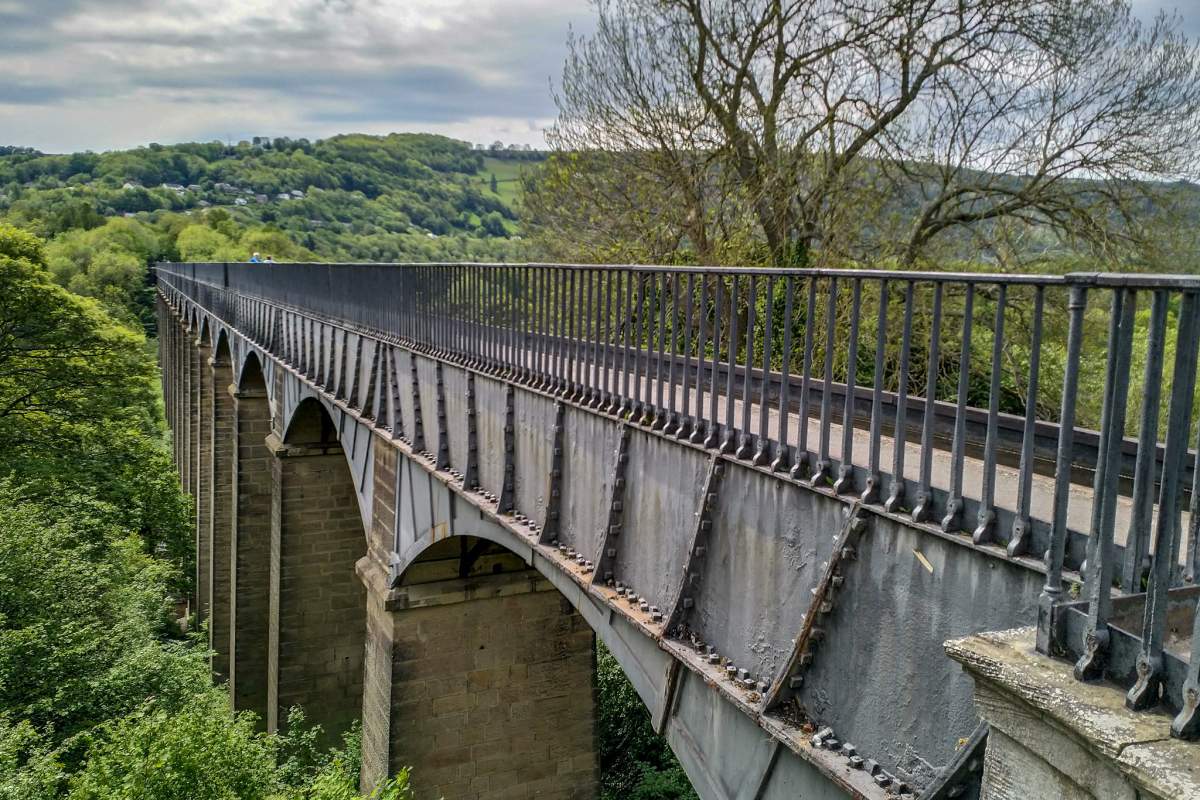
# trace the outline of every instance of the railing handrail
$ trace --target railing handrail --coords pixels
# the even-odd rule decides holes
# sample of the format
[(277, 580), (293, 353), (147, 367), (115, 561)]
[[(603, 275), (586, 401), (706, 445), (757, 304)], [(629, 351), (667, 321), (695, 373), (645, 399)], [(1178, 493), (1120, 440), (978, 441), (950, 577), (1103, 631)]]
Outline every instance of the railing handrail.
[(744, 275), (787, 277), (853, 277), (866, 279), (909, 280), (943, 283), (978, 283), (994, 285), (1060, 286), (1077, 285), (1100, 288), (1168, 289), (1182, 291), (1200, 291), (1200, 275), (1177, 273), (1100, 272), (1038, 273), (967, 272), (841, 267), (800, 268), (796, 267), (750, 267), (719, 265), (610, 264), (575, 262), (466, 262), (462, 261), (426, 262), (243, 262), (158, 262), (155, 267), (169, 269), (180, 266), (242, 266), (253, 269), (296, 266), (311, 266), (337, 268), (382, 267), (401, 269), (429, 267), (532, 268), (583, 270), (606, 270), (656, 273)]

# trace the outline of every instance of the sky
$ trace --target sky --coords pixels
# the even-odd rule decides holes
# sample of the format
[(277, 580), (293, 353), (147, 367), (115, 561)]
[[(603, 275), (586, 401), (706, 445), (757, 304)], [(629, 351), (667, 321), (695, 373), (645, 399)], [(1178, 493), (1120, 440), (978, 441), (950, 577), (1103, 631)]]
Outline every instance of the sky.
[[(591, 32), (594, 13), (587, 0), (0, 0), (0, 144), (31, 146), (47, 152), (120, 149), (150, 143), (246, 139), (256, 135), (317, 138), (343, 132), (426, 131), (470, 141), (544, 145), (543, 131), (556, 115), (549, 87), (560, 75), (569, 31)], [(1179, 9), (1188, 33), (1200, 40), (1200, 0), (1132, 0), (1139, 16), (1150, 17), (1160, 9)]]

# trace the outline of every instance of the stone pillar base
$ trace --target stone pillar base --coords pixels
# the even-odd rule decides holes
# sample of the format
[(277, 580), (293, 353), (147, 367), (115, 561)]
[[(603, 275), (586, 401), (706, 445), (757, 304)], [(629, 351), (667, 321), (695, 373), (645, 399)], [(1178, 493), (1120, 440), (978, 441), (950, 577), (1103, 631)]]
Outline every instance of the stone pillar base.
[(990, 727), (985, 759), (982, 800), (1132, 800), (1200, 798), (1200, 745), (1169, 738), (1169, 715), (1131, 712), (1124, 707), (1124, 692), (1112, 685), (1080, 683), (1074, 679), (1071, 664), (1035, 653), (1035, 629), (1027, 628), (982, 634), (947, 642), (944, 649), (974, 678), (976, 708)]
[(363, 787), (370, 790), (383, 775), (412, 765), (416, 798), (470, 800), (528, 797), (588, 800), (595, 797), (598, 777), (594, 725), (594, 641), (592, 631), (549, 582), (532, 570), (436, 581), (388, 589), (386, 571), (365, 557), (357, 567), (368, 588), (368, 625), (363, 718)]

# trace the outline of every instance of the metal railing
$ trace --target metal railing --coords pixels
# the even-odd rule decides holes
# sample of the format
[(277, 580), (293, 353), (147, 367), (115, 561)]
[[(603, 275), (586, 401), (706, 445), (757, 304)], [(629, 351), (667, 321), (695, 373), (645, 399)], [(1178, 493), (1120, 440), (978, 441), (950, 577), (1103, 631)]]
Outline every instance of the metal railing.
[[(1197, 426), (1197, 348), (1200, 344), (1200, 278), (1109, 274), (1040, 275), (516, 264), (163, 264), (159, 279), (263, 341), (282, 335), (237, 301), (246, 298), (305, 317), (350, 326), (429, 354), (578, 402), (839, 494), (846, 494), (1008, 557), (1040, 560), (1047, 576), (1037, 623), (1040, 651), (1075, 658), (1081, 680), (1106, 676), (1132, 685), (1127, 702), (1134, 709), (1160, 704), (1178, 713), (1173, 731), (1185, 739), (1200, 736), (1200, 621), (1192, 589), (1169, 589), (1192, 582), (1199, 566), (1200, 470), (1189, 444)], [(1170, 625), (1192, 627), (1198, 627), (1182, 654), (1164, 645)]]

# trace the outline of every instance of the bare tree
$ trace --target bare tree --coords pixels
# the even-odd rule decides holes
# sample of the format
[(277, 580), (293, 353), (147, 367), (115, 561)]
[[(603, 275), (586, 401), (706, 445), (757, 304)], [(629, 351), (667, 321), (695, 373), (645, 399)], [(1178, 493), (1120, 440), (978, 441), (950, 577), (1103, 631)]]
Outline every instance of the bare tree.
[[(1132, 18), (1125, 0), (595, 0), (599, 23), (595, 36), (571, 39), (551, 142), (560, 154), (591, 154), (576, 163), (594, 178), (563, 181), (549, 207), (563, 213), (574, 190), (586, 191), (590, 217), (607, 221), (614, 236), (639, 202), (638, 182), (652, 184), (659, 243), (677, 241), (703, 262), (722, 260), (731, 242), (761, 241), (768, 261), (781, 264), (888, 257), (911, 265), (965, 234), (994, 241), (1030, 231), (1115, 254), (1142, 236), (1137, 212), (1152, 181), (1196, 176), (1200, 122), (1200, 52), (1179, 31), (1178, 18), (1163, 16), (1147, 27)], [(612, 168), (609, 191), (595, 191), (594, 176)]]

